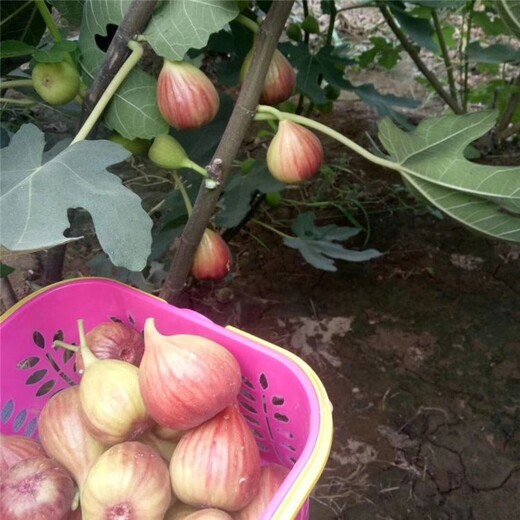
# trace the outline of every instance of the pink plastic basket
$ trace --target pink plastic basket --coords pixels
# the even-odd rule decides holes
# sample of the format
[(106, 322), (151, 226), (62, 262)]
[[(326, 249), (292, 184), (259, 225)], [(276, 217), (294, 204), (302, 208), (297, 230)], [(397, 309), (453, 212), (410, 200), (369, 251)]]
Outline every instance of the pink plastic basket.
[(324, 468), (330, 451), (332, 436), (331, 407), (322, 384), (314, 372), (300, 359), (287, 351), (233, 328), (223, 328), (196, 312), (177, 308), (153, 296), (111, 280), (95, 278), (84, 278), (54, 284), (27, 297), (12, 308), (0, 318), (1, 433), (37, 436), (37, 418), (44, 403), (56, 392), (79, 381), (75, 368), (73, 353), (51, 346), (55, 338), (78, 344), (77, 319), (84, 319), (86, 331), (102, 321), (116, 320), (131, 324), (141, 331), (147, 317), (154, 317), (158, 330), (163, 334), (189, 333), (205, 336), (223, 345), (238, 359), (243, 375), (243, 384), (239, 398), (243, 413), (256, 437), (264, 462), (278, 462), (292, 469), (260, 520), (308, 519), (308, 498)]

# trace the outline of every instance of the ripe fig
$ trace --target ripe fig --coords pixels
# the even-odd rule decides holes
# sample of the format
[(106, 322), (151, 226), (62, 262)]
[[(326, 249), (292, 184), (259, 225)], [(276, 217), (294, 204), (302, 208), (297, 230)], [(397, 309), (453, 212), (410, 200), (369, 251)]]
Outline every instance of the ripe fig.
[(35, 65), (32, 72), (33, 87), (43, 100), (52, 105), (63, 105), (73, 100), (79, 92), (80, 86), (80, 77), (76, 68), (66, 61), (56, 63), (46, 63), (40, 62)]
[(170, 473), (172, 488), (175, 494), (182, 502), (198, 507), (216, 508), (228, 511), (239, 511), (252, 501), (259, 488), (260, 468), (260, 453), (254, 437), (246, 421), (240, 411), (237, 403), (233, 403), (204, 423), (186, 433), (180, 440), (170, 462)]
[(232, 258), (230, 250), (227, 244), (221, 236), (211, 229), (207, 228), (204, 233), (195, 254), (191, 270), (192, 275), (199, 280), (220, 280), (224, 278), (230, 270)]
[(235, 400), (241, 385), (241, 376), (240, 367), (234, 356), (223, 346), (205, 337), (187, 334), (163, 335), (156, 329), (154, 319), (149, 317), (145, 323), (144, 334), (146, 347), (139, 371), (139, 386), (147, 409), (156, 422), (162, 426), (179, 430), (188, 430), (206, 421)]
[(288, 120), (281, 120), (277, 132), (269, 146), (267, 154), (267, 165), (270, 172), (276, 179), (287, 184), (300, 182), (308, 179), (319, 173), (323, 158), (323, 149), (319, 138), (307, 128)]
[[(276, 105), (290, 98), (295, 88), (296, 82), (296, 74), (290, 63), (284, 55), (277, 49), (274, 54), (266, 76), (260, 98), (260, 103), (268, 105)], [(242, 84), (248, 71), (253, 53), (252, 49), (245, 58), (241, 68), (240, 79)]]
[(157, 89), (157, 97), (158, 107), (163, 117), (170, 125), (178, 130), (194, 129), (203, 126), (213, 120), (219, 109), (220, 102), (218, 93), (212, 82), (200, 69), (189, 63), (181, 61), (173, 61), (165, 60), (158, 78)]

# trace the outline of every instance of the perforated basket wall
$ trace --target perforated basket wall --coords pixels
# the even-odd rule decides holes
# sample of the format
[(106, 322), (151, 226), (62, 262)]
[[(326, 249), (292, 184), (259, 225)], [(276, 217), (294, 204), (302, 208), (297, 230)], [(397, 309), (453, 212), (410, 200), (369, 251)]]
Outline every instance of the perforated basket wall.
[(243, 375), (243, 384), (239, 397), (243, 413), (255, 436), (264, 461), (280, 463), (292, 469), (281, 488), (260, 520), (308, 519), (308, 498), (325, 465), (330, 449), (332, 434), (331, 408), (323, 386), (315, 374), (303, 361), (282, 349), (235, 329), (220, 327), (198, 313), (169, 305), (162, 300), (114, 281), (95, 278), (84, 278), (53, 285), (34, 294), (19, 303), (1, 318), (0, 329), (1, 339), (0, 358), (1, 432), (37, 437), (37, 417), (44, 403), (56, 392), (79, 381), (72, 352), (52, 347), (53, 340), (59, 339), (78, 344), (77, 319), (84, 319), (86, 331), (105, 320), (123, 321), (142, 331), (146, 318), (154, 317), (158, 330), (163, 334), (187, 333), (205, 336), (225, 346), (238, 359)]

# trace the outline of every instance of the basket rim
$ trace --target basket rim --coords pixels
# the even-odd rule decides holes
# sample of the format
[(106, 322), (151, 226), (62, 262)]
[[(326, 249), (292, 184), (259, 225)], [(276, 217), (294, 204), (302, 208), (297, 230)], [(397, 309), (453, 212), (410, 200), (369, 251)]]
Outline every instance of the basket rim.
[[(296, 355), (285, 349), (233, 326), (223, 327), (232, 332), (275, 352), (300, 369), (308, 380), (315, 394), (320, 412), (318, 434), (314, 445), (304, 465), (299, 472), (291, 486), (279, 504), (274, 515), (269, 520), (293, 520), (305, 503), (320, 477), (326, 465), (331, 450), (333, 434), (332, 405), (328, 397), (325, 387), (315, 372), (306, 362)], [(4, 312), (0, 317), (0, 325), (16, 312), (37, 297), (62, 285), (96, 281), (109, 282), (135, 291), (156, 299), (163, 303), (167, 303), (164, 299), (114, 279), (103, 277), (78, 277), (60, 281), (39, 289), (26, 296)]]

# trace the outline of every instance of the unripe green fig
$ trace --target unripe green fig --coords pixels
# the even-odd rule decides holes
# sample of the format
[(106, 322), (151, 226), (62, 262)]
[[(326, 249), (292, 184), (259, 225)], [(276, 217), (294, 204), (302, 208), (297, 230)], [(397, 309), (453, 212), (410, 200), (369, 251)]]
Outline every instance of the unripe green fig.
[(286, 31), (287, 36), (292, 40), (298, 42), (302, 41), (303, 37), (302, 36), (302, 31), (300, 25), (301, 24), (294, 23), (290, 25), (289, 26)]
[(161, 134), (155, 138), (149, 150), (148, 155), (149, 159), (161, 168), (172, 170), (180, 169), (186, 166), (186, 161), (189, 161), (187, 154), (179, 142), (168, 134)]
[(80, 88), (80, 77), (76, 68), (66, 61), (56, 63), (46, 63), (40, 62), (35, 65), (32, 72), (33, 87), (43, 100), (53, 106), (66, 104), (74, 99), (78, 93)]
[(301, 26), (304, 31), (308, 33), (319, 34), (320, 30), (318, 21), (314, 16), (310, 15), (309, 14), (302, 22)]
[(151, 145), (151, 140), (147, 139), (138, 138), (132, 139), (128, 139), (122, 136), (118, 132), (113, 132), (108, 139), (111, 141), (120, 144), (134, 155), (146, 155)]
[(265, 199), (267, 204), (272, 207), (278, 207), (281, 203), (283, 198), (281, 193), (279, 192), (270, 192), (265, 195)]

